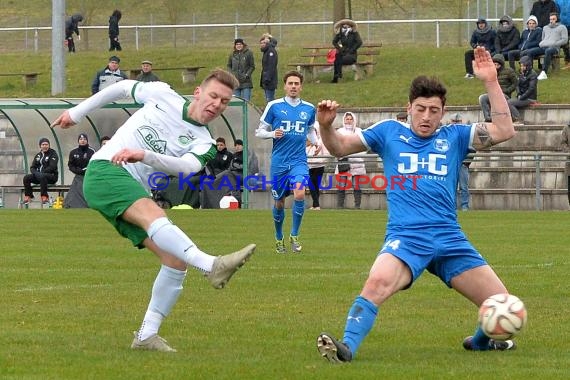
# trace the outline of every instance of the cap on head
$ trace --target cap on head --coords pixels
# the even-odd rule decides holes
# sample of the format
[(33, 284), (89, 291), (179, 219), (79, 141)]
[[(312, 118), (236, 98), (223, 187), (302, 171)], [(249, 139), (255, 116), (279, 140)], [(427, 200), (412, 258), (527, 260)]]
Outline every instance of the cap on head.
[(534, 20), (535, 24), (538, 24), (538, 20), (536, 16), (532, 15), (530, 16), (529, 17), (527, 21), (527, 25), (528, 23), (528, 22), (532, 20), (533, 22)]
[(83, 138), (88, 141), (88, 137), (87, 134), (83, 133), (80, 133), (78, 137), (78, 140), (82, 138)]
[(234, 145), (242, 145), (243, 147), (243, 141), (240, 139), (236, 139)]
[(236, 38), (234, 41), (234, 45), (240, 43), (240, 44), (244, 44), (244, 40), (241, 38)]
[(495, 54), (492, 59), (494, 61), (492, 62), (498, 63), (502, 65), (506, 64), (505, 63), (505, 60), (503, 55), (501, 54)]
[(113, 62), (120, 63), (120, 58), (117, 56), (112, 56), (109, 58), (109, 62)]
[(526, 55), (520, 58), (520, 64), (523, 65), (528, 66), (528, 67), (532, 66), (532, 58), (530, 56)]
[(147, 64), (152, 66), (154, 64), (150, 61), (148, 60), (144, 60), (140, 63), (143, 64)]
[(41, 147), (42, 143), (46, 143), (50, 144), (50, 142), (48, 138), (43, 137), (39, 139), (39, 144)]
[(406, 112), (401, 112), (397, 114), (396, 117), (399, 121), (401, 119), (403, 120), (407, 119), (408, 116)]

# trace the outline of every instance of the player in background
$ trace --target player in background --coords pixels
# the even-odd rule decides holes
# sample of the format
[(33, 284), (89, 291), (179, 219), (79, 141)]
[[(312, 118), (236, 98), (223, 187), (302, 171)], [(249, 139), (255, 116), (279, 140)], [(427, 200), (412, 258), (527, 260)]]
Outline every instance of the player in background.
[(274, 100), (268, 103), (260, 119), (260, 123), (255, 135), (260, 138), (273, 140), (273, 145), (271, 159), (271, 181), (273, 181), (272, 195), (275, 202), (272, 212), (275, 226), (276, 248), (276, 253), (286, 253), (283, 232), (283, 226), (285, 218), (285, 199), (293, 189), (294, 200), (292, 208), (292, 224), (289, 239), (292, 252), (301, 253), (302, 247), (299, 238), (299, 232), (305, 208), (305, 186), (308, 182), (309, 171), (305, 149), (307, 137), (312, 144), (317, 145), (318, 140), (314, 127), (316, 110), (314, 106), (300, 98), (303, 82), (303, 75), (296, 71), (290, 71), (283, 77), (285, 97)]
[[(318, 121), (323, 142), (333, 156), (342, 157), (365, 150), (377, 153), (383, 159), (386, 178), (400, 178), (401, 186), (387, 187), (387, 198), (389, 214), (384, 243), (370, 271), (361, 293), (357, 296), (349, 310), (342, 342), (325, 332), (317, 337), (317, 347), (320, 354), (331, 362), (348, 362), (353, 359), (359, 347), (372, 328), (380, 306), (397, 291), (408, 289), (421, 274), (426, 269), (479, 307), (490, 295), (509, 292), (493, 270), (469, 242), (458, 224), (456, 210), (456, 191), (460, 166), (471, 148), (483, 149), (512, 138), (515, 133), (508, 105), (499, 85), (495, 66), (489, 53), (481, 46), (475, 50), (474, 70), (476, 75), (484, 84), (492, 108), (492, 123), (458, 124), (439, 127), (445, 112), (446, 89), (437, 78), (417, 77), (411, 82), (407, 112), (411, 116), (409, 125), (390, 120), (381, 121), (365, 130), (353, 135), (341, 135), (331, 126), (339, 106), (335, 101), (325, 100), (318, 103)], [(474, 335), (465, 339), (463, 345), (466, 350), (505, 350), (514, 348), (514, 341), (491, 341), (478, 327)]]
[(142, 323), (131, 345), (132, 349), (175, 352), (157, 333), (164, 318), (169, 315), (182, 290), (188, 265), (203, 272), (214, 288), (223, 288), (238, 268), (242, 266), (254, 251), (256, 245), (250, 244), (241, 250), (229, 255), (216, 257), (201, 251), (189, 237), (169, 220), (164, 211), (151, 199), (150, 192), (154, 174), (160, 172), (176, 176), (199, 172), (209, 160), (214, 157), (216, 150), (215, 143), (206, 125), (221, 115), (226, 108), (238, 83), (233, 75), (219, 68), (210, 73), (194, 91), (194, 100), (187, 100), (172, 90), (166, 83), (125, 80), (108, 87), (63, 113), (52, 123), (52, 127), (70, 128), (90, 112), (119, 99), (132, 97), (135, 102), (145, 105), (136, 112), (118, 129), (109, 142), (93, 155), (88, 165), (84, 180), (84, 195), (89, 207), (96, 210), (115, 227), (121, 235), (131, 240), (134, 246), (148, 249), (157, 255), (162, 264), (153, 286), (150, 302)]

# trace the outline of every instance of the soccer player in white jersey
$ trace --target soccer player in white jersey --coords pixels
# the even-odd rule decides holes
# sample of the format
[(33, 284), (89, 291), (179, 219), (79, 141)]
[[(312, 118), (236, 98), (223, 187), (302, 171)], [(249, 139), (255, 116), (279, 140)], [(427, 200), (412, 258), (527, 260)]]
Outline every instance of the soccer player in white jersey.
[(292, 207), (292, 224), (289, 239), (292, 251), (300, 254), (302, 247), (299, 238), (299, 231), (305, 208), (305, 185), (308, 184), (309, 171), (305, 147), (307, 138), (312, 144), (316, 145), (318, 140), (314, 127), (316, 111), (314, 105), (305, 101), (300, 98), (303, 81), (303, 75), (296, 71), (290, 71), (284, 75), (284, 89), (286, 96), (272, 101), (267, 105), (260, 119), (260, 124), (256, 132), (256, 136), (265, 139), (273, 139), (273, 146), (271, 160), (271, 171), (272, 193), (275, 202), (272, 210), (275, 228), (276, 248), (276, 253), (286, 253), (283, 232), (283, 225), (285, 218), (285, 198), (293, 191), (294, 201)]
[[(496, 69), (489, 53), (483, 47), (475, 48), (474, 70), (476, 75), (484, 84), (492, 109), (492, 122), (469, 125), (457, 124), (439, 127), (445, 111), (446, 89), (438, 79), (421, 76), (414, 79), (411, 83), (407, 111), (411, 118), (409, 124), (388, 120), (380, 121), (369, 128), (354, 135), (340, 135), (331, 126), (339, 106), (335, 101), (325, 100), (318, 103), (318, 119), (323, 142), (333, 156), (342, 157), (369, 149), (382, 157), (386, 177), (393, 181), (387, 189), (389, 215), (384, 243), (371, 269), (363, 288), (349, 310), (342, 341), (325, 332), (317, 337), (317, 347), (320, 354), (331, 362), (348, 362), (352, 360), (363, 340), (372, 328), (380, 306), (395, 293), (409, 288), (426, 269), (477, 306), (491, 295), (509, 292), (493, 270), (467, 239), (458, 224), (456, 210), (456, 191), (460, 167), (471, 148), (483, 149), (512, 138), (515, 133), (508, 105), (497, 80)], [(474, 335), (465, 339), (463, 345), (466, 350), (504, 350), (514, 348), (514, 341), (491, 341), (478, 327)]]
[(96, 210), (115, 227), (120, 234), (132, 241), (133, 245), (142, 248), (146, 247), (159, 257), (161, 267), (153, 286), (149, 305), (140, 328), (136, 333), (130, 348), (135, 349), (175, 352), (158, 333), (162, 321), (170, 312), (181, 293), (188, 265), (203, 272), (214, 288), (223, 288), (238, 268), (242, 266), (253, 253), (255, 245), (251, 244), (240, 250), (229, 255), (216, 257), (201, 251), (191, 239), (168, 219), (165, 213), (150, 197), (152, 174), (157, 171), (173, 175), (196, 173), (215, 155), (216, 145), (206, 125), (221, 115), (226, 108), (238, 83), (233, 75), (221, 69), (216, 69), (210, 73), (194, 91), (193, 100), (187, 100), (171, 89), (166, 83), (125, 80), (106, 88), (72, 108), (65, 111), (52, 123), (52, 127), (68, 128), (77, 123), (90, 112), (119, 99), (131, 97), (145, 106), (138, 110), (118, 129), (109, 142), (93, 155), (86, 172), (84, 182), (84, 194), (89, 207)]

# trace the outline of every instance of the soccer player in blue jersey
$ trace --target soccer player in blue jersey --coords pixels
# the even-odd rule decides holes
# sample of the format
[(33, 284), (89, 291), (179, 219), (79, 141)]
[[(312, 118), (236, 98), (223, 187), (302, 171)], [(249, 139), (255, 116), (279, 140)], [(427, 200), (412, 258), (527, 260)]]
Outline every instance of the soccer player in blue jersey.
[(293, 191), (294, 199), (292, 210), (292, 224), (289, 239), (292, 252), (301, 253), (302, 247), (299, 238), (299, 231), (305, 207), (305, 186), (308, 182), (308, 176), (309, 170), (305, 148), (307, 139), (316, 146), (318, 142), (314, 127), (316, 111), (314, 105), (305, 101), (300, 98), (303, 81), (303, 75), (296, 71), (290, 71), (284, 75), (284, 89), (286, 96), (269, 102), (260, 119), (260, 124), (256, 132), (257, 137), (273, 140), (273, 146), (271, 160), (272, 195), (275, 202), (272, 212), (275, 226), (276, 248), (276, 253), (286, 253), (283, 232), (283, 225), (285, 218), (285, 198)]
[[(383, 159), (385, 174), (392, 184), (386, 189), (389, 214), (385, 239), (362, 290), (349, 309), (342, 342), (327, 333), (321, 333), (317, 339), (317, 347), (320, 354), (331, 362), (348, 362), (353, 359), (359, 347), (372, 328), (380, 307), (387, 299), (398, 291), (408, 289), (425, 269), (438, 277), (449, 286), (478, 306), (491, 295), (509, 292), (493, 270), (466, 238), (457, 221), (456, 208), (456, 189), (461, 164), (471, 149), (483, 149), (512, 138), (515, 133), (508, 105), (497, 80), (496, 69), (489, 53), (481, 47), (475, 49), (474, 67), (476, 76), (483, 81), (492, 109), (492, 123), (457, 124), (439, 127), (445, 112), (446, 89), (438, 79), (420, 76), (412, 80), (407, 108), (410, 119), (409, 125), (392, 120), (385, 120), (353, 135), (340, 135), (331, 126), (339, 106), (335, 101), (325, 100), (318, 103), (318, 119), (323, 142), (333, 156), (342, 157), (365, 150), (376, 152)], [(514, 348), (514, 341), (491, 341), (478, 327), (474, 335), (465, 339), (463, 345), (466, 350), (504, 350)]]

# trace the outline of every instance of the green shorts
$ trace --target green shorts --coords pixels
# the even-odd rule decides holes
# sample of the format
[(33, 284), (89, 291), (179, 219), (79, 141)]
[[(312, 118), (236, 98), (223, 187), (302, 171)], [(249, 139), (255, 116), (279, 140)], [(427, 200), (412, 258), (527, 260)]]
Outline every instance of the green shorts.
[(146, 189), (131, 176), (123, 167), (115, 165), (106, 160), (91, 160), (88, 165), (84, 179), (83, 189), (85, 198), (89, 207), (97, 211), (114, 226), (117, 231), (123, 236), (132, 241), (133, 245), (143, 249), (142, 243), (148, 236), (146, 231), (139, 227), (123, 220), (121, 216), (134, 202), (142, 198), (149, 198), (150, 196)]

